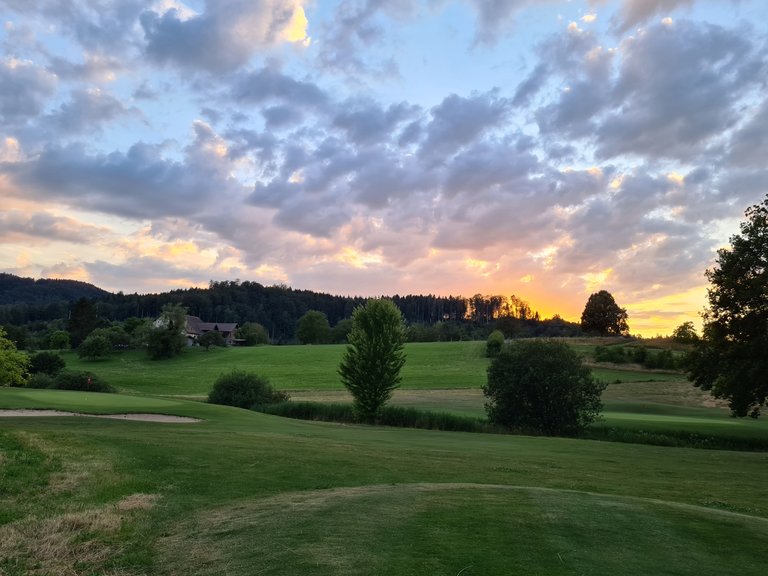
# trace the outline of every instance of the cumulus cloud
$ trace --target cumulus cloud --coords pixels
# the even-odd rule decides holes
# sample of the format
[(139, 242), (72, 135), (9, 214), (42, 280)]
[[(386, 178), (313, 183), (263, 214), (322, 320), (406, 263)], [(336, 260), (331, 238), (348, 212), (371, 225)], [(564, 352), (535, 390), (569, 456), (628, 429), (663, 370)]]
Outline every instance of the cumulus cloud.
[(0, 117), (4, 124), (12, 124), (23, 121), (40, 113), (50, 98), (55, 94), (57, 87), (57, 77), (31, 61), (22, 61), (10, 58), (0, 61)]
[(127, 152), (91, 153), (83, 144), (77, 143), (61, 146), (49, 145), (39, 155), (22, 162), (17, 162), (5, 167), (18, 194), (30, 194), (41, 200), (55, 200), (78, 208), (133, 218), (153, 218), (168, 215), (189, 215), (206, 209), (207, 204), (230, 193), (236, 193), (241, 187), (230, 175), (230, 167), (222, 143), (205, 124), (199, 123), (195, 126), (195, 140), (184, 150), (184, 162), (165, 158), (162, 146), (143, 143), (134, 144)]
[(127, 69), (127, 65), (115, 57), (103, 54), (86, 54), (82, 62), (76, 62), (53, 55), (49, 55), (49, 70), (61, 79), (74, 82), (84, 82), (96, 84), (102, 84), (115, 80), (119, 74)]
[(57, 216), (47, 212), (28, 213), (20, 210), (10, 210), (0, 214), (0, 239), (4, 242), (11, 242), (17, 237), (24, 243), (38, 243), (50, 241), (61, 241), (79, 244), (93, 243), (95, 239), (108, 234), (108, 228), (101, 226), (94, 226), (76, 220), (72, 218)]
[(273, 101), (283, 102), (290, 105), (317, 108), (323, 108), (329, 100), (328, 95), (314, 83), (308, 81), (298, 80), (284, 74), (272, 67), (264, 67), (259, 70), (247, 73), (239, 77), (234, 84), (231, 91), (231, 96), (234, 101), (245, 104), (260, 104)]
[(659, 15), (666, 16), (678, 7), (693, 5), (694, 0), (624, 0), (620, 10), (613, 22), (620, 32), (625, 32), (631, 28), (637, 26), (646, 22), (653, 17)]
[[(516, 21), (542, 8), (538, 0), (471, 0), (465, 5), (375, 0), (346, 0), (304, 12), (300, 0), (225, 1), (127, 0), (4, 2), (8, 21), (0, 64), (0, 191), (10, 204), (0, 216), (0, 258), (25, 269), (65, 270), (121, 290), (137, 277), (148, 290), (164, 289), (172, 276), (181, 286), (234, 275), (338, 292), (348, 286), (363, 292), (523, 289), (522, 297), (576, 299), (597, 286), (618, 290), (634, 304), (701, 284), (701, 274), (728, 230), (768, 189), (763, 161), (768, 151), (768, 105), (764, 93), (768, 54), (757, 30), (731, 19), (716, 23), (678, 18), (692, 2), (584, 1), (543, 9), (541, 24), (556, 32), (528, 48), (519, 46), (540, 28), (517, 35)], [(417, 39), (426, 46), (451, 29), (441, 49), (474, 33), (475, 45), (462, 47), (475, 67), (430, 59), (428, 70), (410, 50)], [(75, 245), (91, 235), (105, 244), (80, 256), (34, 253), (19, 265), (13, 263), (20, 246)], [(588, 12), (603, 23), (617, 13), (610, 31), (580, 16)], [(476, 15), (474, 28), (454, 19), (468, 8)], [(311, 29), (313, 43), (300, 43)]]
[(63, 104), (44, 118), (43, 125), (45, 129), (63, 135), (99, 131), (103, 124), (125, 115), (132, 114), (141, 115), (136, 109), (130, 110), (125, 107), (120, 100), (109, 94), (98, 89), (82, 90), (73, 91), (71, 100)]
[(737, 166), (760, 166), (768, 156), (768, 98), (765, 98), (759, 105), (755, 105), (746, 114), (747, 119), (743, 126), (735, 133), (731, 141), (728, 156), (731, 163)]
[(724, 28), (716, 25), (704, 25), (684, 21), (676, 23), (674, 29), (661, 25), (654, 26), (624, 43), (621, 69), (612, 93), (612, 111), (598, 129), (598, 154), (602, 157), (614, 157), (628, 152), (647, 156), (688, 159), (695, 152), (699, 152), (735, 123), (741, 99), (749, 94), (759, 80), (753, 73), (764, 66), (765, 54), (757, 51), (745, 30)]
[(470, 144), (487, 131), (501, 127), (512, 106), (507, 98), (500, 97), (496, 91), (486, 93), (474, 94), (467, 98), (452, 94), (431, 110), (431, 119), (425, 128), (426, 138), (419, 152), (424, 156), (435, 159), (439, 158), (443, 159), (455, 153), (461, 148)]
[(142, 12), (140, 19), (146, 42), (145, 51), (150, 58), (159, 63), (176, 65), (186, 69), (200, 69), (216, 74), (229, 72), (247, 64), (258, 51), (282, 41), (299, 39), (293, 29), (286, 37), (286, 30), (295, 25), (294, 13), (303, 9), (298, 0), (227, 0), (223, 1), (206, 1), (203, 13), (190, 15), (173, 7), (161, 13), (153, 9)]
[(140, 13), (156, 0), (42, 0), (35, 2), (26, 2), (22, 0), (6, 0), (5, 5), (13, 12), (52, 23), (61, 27), (62, 31), (75, 39), (88, 50), (96, 52), (109, 51), (121, 53), (131, 46), (135, 40), (135, 24)]
[[(506, 30), (512, 25), (515, 15), (522, 9), (535, 3), (535, 0), (467, 0), (469, 4), (477, 14), (476, 33), (476, 41), (487, 44), (496, 42), (500, 34)], [(549, 0), (539, 0), (545, 3)]]
[(386, 108), (381, 107), (378, 103), (368, 100), (351, 99), (340, 104), (332, 121), (334, 126), (343, 130), (348, 138), (356, 144), (363, 145), (385, 141), (391, 137), (401, 123), (411, 120), (419, 114), (420, 109), (405, 102), (393, 104)]
[(399, 74), (397, 65), (391, 58), (384, 56), (371, 56), (377, 47), (386, 43), (384, 20), (404, 21), (414, 16), (419, 10), (419, 4), (407, 0), (343, 0), (337, 5), (332, 22), (324, 26), (323, 34), (324, 40), (320, 45), (317, 62), (325, 70), (346, 75), (349, 80), (357, 83), (362, 79), (377, 77), (397, 78)]

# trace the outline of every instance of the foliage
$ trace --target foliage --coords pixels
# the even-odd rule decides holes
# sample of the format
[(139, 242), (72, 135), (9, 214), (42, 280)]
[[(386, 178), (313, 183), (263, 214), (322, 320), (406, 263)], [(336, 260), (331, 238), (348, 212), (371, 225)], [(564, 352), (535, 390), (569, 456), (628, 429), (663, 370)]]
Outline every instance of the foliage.
[(113, 349), (126, 349), (130, 347), (131, 343), (131, 335), (125, 330), (123, 326), (117, 325), (113, 325), (108, 327), (97, 328), (90, 333), (89, 336), (101, 336), (107, 339)]
[(15, 344), (7, 337), (4, 328), (0, 325), (0, 386), (23, 386), (28, 377), (29, 359), (25, 353), (17, 351)]
[(44, 373), (53, 377), (66, 367), (66, 361), (58, 354), (48, 351), (43, 351), (32, 355), (30, 358), (29, 372), (32, 374)]
[(27, 381), (24, 386), (27, 388), (40, 389), (52, 388), (54, 384), (54, 376), (43, 372), (37, 373), (32, 373)]
[(730, 237), (730, 247), (718, 250), (715, 269), (707, 270), (706, 275), (711, 285), (708, 291), (708, 307), (703, 317), (704, 325), (702, 338), (695, 344), (689, 359), (689, 377), (697, 387), (710, 391), (715, 397), (727, 399), (733, 415), (758, 417), (768, 395), (768, 195), (761, 203), (751, 206), (745, 213), (747, 219), (740, 226), (740, 233)]
[(92, 334), (87, 337), (80, 345), (77, 349), (77, 353), (80, 358), (91, 360), (95, 360), (108, 357), (113, 352), (113, 348), (111, 343), (107, 337), (99, 334)]
[(181, 353), (185, 346), (186, 309), (178, 304), (166, 304), (162, 309), (162, 313), (150, 330), (147, 339), (147, 351), (150, 357), (154, 360), (171, 358)]
[(208, 403), (225, 405), (249, 409), (255, 406), (287, 401), (289, 396), (284, 392), (275, 391), (267, 379), (250, 372), (234, 370), (227, 374), (222, 374), (215, 382), (208, 396)]
[(226, 342), (224, 338), (220, 332), (215, 330), (214, 330), (203, 333), (197, 340), (198, 344), (208, 350), (212, 347), (226, 347)]
[(90, 333), (100, 325), (100, 321), (94, 304), (91, 300), (84, 298), (80, 298), (75, 304), (71, 312), (68, 324), (68, 330), (72, 347), (77, 348), (87, 337)]
[(331, 329), (330, 336), (330, 343), (339, 343), (344, 344), (348, 342), (347, 338), (352, 329), (352, 322), (351, 318), (345, 318), (338, 321), (335, 326)]
[(687, 321), (675, 328), (672, 334), (672, 339), (676, 342), (684, 344), (691, 344), (697, 341), (698, 337), (693, 322)]
[(52, 332), (48, 340), (48, 345), (49, 349), (56, 350), (66, 350), (70, 349), (70, 337), (68, 332), (63, 330), (57, 330)]
[(590, 295), (581, 317), (581, 329), (588, 334), (595, 334), (603, 336), (614, 335), (628, 335), (629, 328), (627, 322), (628, 315), (625, 309), (618, 306), (613, 297), (608, 291), (602, 290)]
[(517, 341), (493, 359), (488, 370), (488, 382), (482, 389), (488, 401), (486, 407), (489, 419), (493, 423), (514, 429), (534, 431), (550, 435), (564, 434), (571, 435), (580, 431), (597, 418), (602, 407), (600, 397), (605, 386), (594, 380), (589, 369), (583, 365), (578, 354), (563, 342), (535, 341)]
[(6, 332), (6, 338), (13, 342), (17, 350), (21, 350), (30, 349), (31, 344), (29, 331), (24, 327), (9, 325), (5, 325), (4, 328)]
[[(156, 319), (166, 303), (179, 303), (196, 316), (241, 324), (254, 321), (265, 327), (273, 343), (295, 342), (298, 319), (306, 310), (325, 312), (331, 326), (349, 318), (354, 308), (366, 302), (362, 297), (340, 296), (290, 288), (284, 285), (264, 286), (256, 282), (214, 281), (206, 288), (192, 288), (156, 294), (110, 294), (91, 285), (66, 281), (24, 279), (5, 274), (0, 276), (0, 324), (24, 325), (31, 322), (61, 320), (69, 319), (72, 302), (81, 296), (90, 298), (100, 318), (116, 321), (126, 321), (125, 330), (134, 337), (134, 326), (148, 318)], [(409, 325), (419, 324), (430, 329), (416, 337), (409, 337), (409, 341), (438, 341), (485, 340), (494, 327), (502, 330), (507, 337), (549, 337), (576, 336), (580, 334), (579, 325), (556, 318), (542, 320), (525, 302), (514, 296), (476, 294), (470, 298), (459, 296), (411, 295), (390, 297)], [(24, 289), (4, 291), (4, 285), (21, 284)], [(131, 345), (140, 348), (146, 345), (147, 338), (140, 338)], [(69, 284), (77, 284), (78, 291), (69, 290)], [(333, 335), (334, 341), (340, 341), (338, 333)]]
[(304, 344), (318, 344), (327, 343), (330, 339), (330, 326), (326, 314), (315, 310), (310, 310), (303, 315), (299, 320), (297, 324), (296, 336), (299, 341)]
[(252, 322), (247, 322), (236, 329), (236, 337), (244, 341), (243, 343), (247, 346), (262, 345), (269, 344), (269, 335), (265, 327), (258, 323)]
[(504, 334), (499, 330), (494, 330), (489, 336), (486, 343), (486, 357), (493, 358), (499, 354), (504, 346), (505, 340)]
[(70, 390), (90, 392), (115, 392), (114, 388), (103, 381), (93, 373), (85, 371), (75, 371), (65, 370), (56, 375), (50, 388), (64, 390)]
[[(385, 406), (381, 409), (377, 422), (382, 425), (387, 426), (460, 432), (479, 432), (486, 433), (501, 432), (499, 428), (488, 424), (485, 420), (479, 418), (398, 406)], [(345, 423), (353, 423), (357, 421), (357, 413), (351, 404), (343, 404), (306, 401), (302, 402), (284, 402), (259, 407), (257, 411), (283, 417), (306, 420)]]
[(668, 349), (655, 351), (650, 350), (643, 346), (634, 346), (630, 347), (616, 346), (607, 346), (599, 345), (595, 347), (594, 358), (595, 362), (604, 362), (616, 364), (634, 363), (642, 366), (647, 369), (670, 370), (676, 370), (681, 368), (682, 359), (675, 356), (672, 351)]
[(405, 362), (403, 347), (405, 339), (405, 327), (401, 312), (389, 299), (371, 299), (366, 304), (355, 309), (352, 316), (353, 326), (348, 336), (349, 343), (338, 370), (343, 384), (353, 396), (355, 409), (362, 420), (369, 422), (374, 421), (382, 408), (401, 381), (400, 371)]

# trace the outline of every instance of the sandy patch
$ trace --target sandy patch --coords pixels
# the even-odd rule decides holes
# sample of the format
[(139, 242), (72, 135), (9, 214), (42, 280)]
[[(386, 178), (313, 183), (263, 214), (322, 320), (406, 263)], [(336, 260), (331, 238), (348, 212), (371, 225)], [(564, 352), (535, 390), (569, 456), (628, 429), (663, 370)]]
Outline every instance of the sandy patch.
[(17, 410), (0, 410), (0, 417), (48, 417), (53, 416), (60, 417), (75, 416), (138, 421), (153, 422), (176, 423), (189, 423), (200, 422), (201, 420), (194, 418), (161, 414), (141, 413), (117, 414), (90, 414), (69, 412), (54, 410), (43, 410), (19, 409)]

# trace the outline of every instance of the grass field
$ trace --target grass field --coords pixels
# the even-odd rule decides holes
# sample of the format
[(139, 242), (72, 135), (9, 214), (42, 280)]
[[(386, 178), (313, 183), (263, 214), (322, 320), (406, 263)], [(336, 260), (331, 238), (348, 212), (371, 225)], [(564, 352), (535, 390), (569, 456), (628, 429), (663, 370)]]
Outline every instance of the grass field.
[[(155, 363), (131, 352), (103, 362), (81, 363), (68, 354), (68, 367), (92, 370), (125, 393), (113, 395), (42, 390), (0, 389), (0, 408), (51, 408), (90, 413), (152, 412), (201, 418), (197, 424), (115, 421), (84, 417), (0, 418), (0, 575), (114, 575), (119, 576), (209, 574), (426, 575), (559, 574), (763, 574), (768, 556), (768, 453), (678, 448), (585, 440), (411, 430), (297, 421), (186, 400), (206, 394), (217, 375), (234, 367), (260, 372), (297, 398), (336, 402), (347, 396), (334, 374), (343, 347), (298, 347), (190, 351), (180, 359)], [(605, 418), (598, 426), (767, 438), (768, 427), (763, 420), (737, 420), (677, 375), (620, 371), (624, 377), (604, 391)], [(404, 386), (393, 397), (394, 404), (483, 416), (482, 384), (487, 363), (479, 343), (409, 344)]]
[[(180, 396), (205, 396), (219, 375), (234, 369), (254, 371), (268, 378), (276, 388), (287, 390), (344, 390), (336, 371), (346, 346), (340, 345), (317, 345), (313, 346), (266, 346), (249, 348), (188, 349), (179, 357), (169, 360), (151, 362), (143, 352), (124, 352), (104, 360), (86, 362), (71, 352), (64, 355), (69, 368), (93, 371), (110, 384), (128, 393), (157, 394)], [(484, 357), (484, 342), (445, 342), (441, 343), (412, 343), (405, 346), (407, 360), (403, 370), (402, 389), (479, 389), (485, 382), (488, 359)], [(661, 381), (674, 381), (683, 378), (678, 374), (613, 369), (599, 367), (594, 369), (595, 377), (608, 382)], [(580, 350), (587, 351), (587, 344), (578, 344)]]

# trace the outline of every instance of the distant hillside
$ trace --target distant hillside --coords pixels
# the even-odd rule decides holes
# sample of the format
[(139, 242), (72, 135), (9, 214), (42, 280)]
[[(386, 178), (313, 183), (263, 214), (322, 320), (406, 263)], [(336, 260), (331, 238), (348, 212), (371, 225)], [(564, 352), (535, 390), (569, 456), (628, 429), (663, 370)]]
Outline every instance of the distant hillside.
[(5, 273), (0, 273), (0, 305), (9, 305), (22, 303), (27, 305), (36, 306), (65, 301), (72, 302), (81, 298), (102, 299), (111, 294), (91, 284), (79, 281), (69, 280), (24, 278)]
[[(31, 279), (0, 273), (0, 324), (17, 326), (68, 319), (75, 301), (83, 297), (93, 301), (98, 316), (107, 321), (123, 321), (130, 317), (157, 318), (164, 304), (177, 303), (185, 307), (189, 313), (206, 321), (234, 323), (257, 322), (266, 328), (273, 343), (295, 342), (295, 332), (298, 321), (309, 309), (325, 313), (331, 327), (350, 316), (355, 307), (365, 302), (365, 298), (333, 295), (305, 290), (296, 290), (284, 285), (269, 286), (247, 281), (211, 281), (208, 288), (190, 288), (155, 294), (135, 294), (111, 293), (87, 283), (69, 280)], [(523, 300), (515, 296), (485, 295), (476, 294), (470, 298), (438, 295), (389, 295), (401, 311), (410, 328), (409, 339), (416, 341), (485, 339), (493, 328), (498, 328), (508, 337), (555, 337), (581, 335), (580, 325), (557, 318), (544, 320)]]

